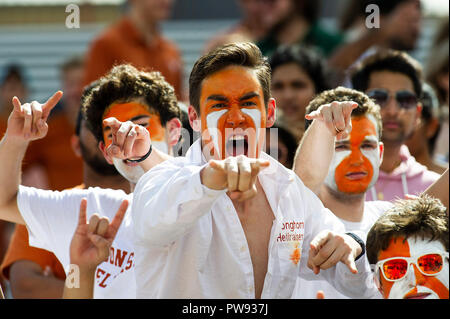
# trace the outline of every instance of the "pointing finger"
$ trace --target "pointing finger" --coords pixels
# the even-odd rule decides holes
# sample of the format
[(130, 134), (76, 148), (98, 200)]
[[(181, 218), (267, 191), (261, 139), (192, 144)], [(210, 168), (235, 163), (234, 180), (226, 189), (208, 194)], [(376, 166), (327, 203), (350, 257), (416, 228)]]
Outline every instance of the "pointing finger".
[(63, 93), (62, 91), (58, 91), (52, 95), (43, 105), (42, 107), (43, 115), (43, 119), (46, 121), (49, 115), (51, 110), (55, 107), (63, 95)]
[(80, 205), (79, 218), (78, 222), (78, 226), (86, 225), (86, 220), (87, 222), (86, 215), (87, 203), (87, 199), (85, 198), (84, 197), (81, 201)]

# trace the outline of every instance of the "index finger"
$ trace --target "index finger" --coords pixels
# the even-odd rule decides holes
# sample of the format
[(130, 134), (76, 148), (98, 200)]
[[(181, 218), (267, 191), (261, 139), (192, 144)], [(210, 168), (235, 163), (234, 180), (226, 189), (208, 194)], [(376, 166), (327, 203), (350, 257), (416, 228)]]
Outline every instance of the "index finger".
[(21, 109), (21, 103), (18, 97), (16, 96), (15, 95), (12, 99), (12, 103), (14, 107), (14, 111), (19, 112), (23, 111)]
[(129, 203), (127, 199), (123, 200), (110, 225), (108, 233), (108, 239), (114, 239), (118, 231), (123, 220), (128, 207)]
[(87, 200), (86, 198), (82, 198), (80, 205), (79, 217), (78, 222), (78, 226), (85, 225), (86, 225), (87, 221), (86, 213), (87, 207)]
[(43, 104), (42, 109), (43, 113), (42, 114), (43, 119), (45, 120), (47, 119), (50, 112), (56, 105), (61, 98), (63, 94), (63, 92), (62, 91), (58, 91), (55, 93)]

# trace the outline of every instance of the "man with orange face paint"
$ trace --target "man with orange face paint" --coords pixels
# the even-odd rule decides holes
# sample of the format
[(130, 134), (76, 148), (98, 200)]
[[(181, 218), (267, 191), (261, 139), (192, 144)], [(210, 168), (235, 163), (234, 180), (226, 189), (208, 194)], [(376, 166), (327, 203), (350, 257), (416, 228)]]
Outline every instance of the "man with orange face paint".
[(266, 128), (271, 127), (275, 120), (275, 100), (270, 98), (270, 68), (258, 48), (253, 43), (236, 43), (221, 47), (202, 56), (195, 64), (190, 76), (190, 94), (189, 119), (194, 131), (201, 132), (201, 137), (193, 144), (184, 157), (168, 160), (155, 167), (142, 176), (135, 188), (132, 207), (132, 215), (135, 235), (137, 292), (137, 298), (290, 298), (294, 292), (295, 278), (299, 276), (312, 279), (319, 278), (327, 280), (343, 293), (353, 297), (370, 294), (365, 284), (369, 266), (363, 257), (364, 252), (358, 237), (353, 234), (344, 234), (344, 227), (338, 220), (302, 182), (294, 173), (262, 151)]
[[(298, 148), (295, 160), (294, 170), (307, 186), (317, 194), (324, 204), (328, 208), (337, 216), (344, 225), (347, 231), (356, 232), (364, 239), (371, 226), (381, 214), (392, 205), (388, 202), (365, 202), (365, 192), (376, 182), (383, 152), (383, 145), (380, 141), (381, 124), (379, 108), (364, 94), (355, 90), (339, 87), (332, 90), (324, 91), (311, 101), (307, 109), (307, 130)], [(325, 281), (307, 281), (299, 279), (297, 283), (295, 298), (316, 298), (316, 291), (323, 290), (327, 298), (349, 298), (340, 293)], [(370, 298), (381, 298), (377, 292)]]
[(384, 298), (389, 299), (449, 299), (449, 240), (448, 217), (446, 213), (446, 209), (439, 200), (424, 195), (414, 199), (397, 201), (391, 209), (376, 221), (370, 230), (367, 237), (367, 256), (373, 268), (376, 283)]
[[(129, 209), (125, 211), (125, 201), (131, 202), (133, 196), (120, 190), (91, 187), (87, 189), (74, 189), (57, 192), (20, 186), (20, 166), (24, 154), (30, 140), (42, 138), (48, 130), (46, 123), (48, 115), (63, 93), (58, 91), (44, 105), (36, 102), (21, 104), (17, 98), (13, 98), (14, 109), (10, 116), (6, 136), (0, 141), (0, 160), (4, 163), (0, 169), (0, 180), (10, 182), (0, 184), (0, 218), (6, 220), (26, 225), (29, 230), (30, 245), (52, 251), (68, 273), (72, 266), (69, 254), (70, 241), (77, 225), (81, 200), (86, 199), (84, 206), (86, 217), (95, 224), (109, 225), (107, 218), (113, 219), (116, 211), (124, 213), (122, 225), (111, 245), (109, 258), (94, 269), (80, 269), (81, 277), (95, 278), (95, 283), (89, 286), (85, 296), (97, 298), (134, 298), (134, 237)], [(149, 73), (139, 71), (132, 66), (122, 65), (114, 68), (109, 74), (98, 81), (82, 101), (82, 112), (88, 127), (97, 139), (107, 161), (111, 164), (119, 157), (118, 166), (121, 172), (130, 182), (130, 189), (134, 187), (133, 179), (140, 178), (133, 171), (137, 162), (143, 171), (149, 169), (170, 157), (164, 150), (170, 152), (171, 146), (178, 142), (181, 124), (178, 118), (180, 112), (173, 89), (158, 72)], [(156, 130), (145, 129), (160, 117)], [(165, 141), (167, 145), (163, 151), (159, 150), (158, 141)], [(154, 132), (156, 142), (153, 146), (150, 137)], [(121, 121), (116, 118), (107, 116), (117, 116)]]

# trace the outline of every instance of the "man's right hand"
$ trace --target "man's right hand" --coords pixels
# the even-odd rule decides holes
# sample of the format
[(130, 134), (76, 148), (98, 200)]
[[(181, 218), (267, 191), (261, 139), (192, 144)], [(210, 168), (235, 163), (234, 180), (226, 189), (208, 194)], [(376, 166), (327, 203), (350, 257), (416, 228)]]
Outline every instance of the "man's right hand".
[(51, 110), (54, 108), (63, 95), (62, 91), (58, 91), (43, 104), (34, 101), (30, 103), (21, 104), (18, 98), (14, 97), (12, 100), (13, 110), (8, 119), (8, 126), (6, 132), (7, 136), (24, 142), (28, 142), (42, 138), (46, 136), (48, 129), (47, 120)]
[(230, 192), (230, 198), (243, 201), (256, 195), (256, 182), (257, 176), (261, 170), (269, 166), (269, 162), (265, 160), (250, 158), (243, 155), (235, 157), (229, 157), (224, 160), (211, 160), (206, 167), (201, 170), (201, 178), (202, 184), (211, 189), (219, 190), (226, 189)]

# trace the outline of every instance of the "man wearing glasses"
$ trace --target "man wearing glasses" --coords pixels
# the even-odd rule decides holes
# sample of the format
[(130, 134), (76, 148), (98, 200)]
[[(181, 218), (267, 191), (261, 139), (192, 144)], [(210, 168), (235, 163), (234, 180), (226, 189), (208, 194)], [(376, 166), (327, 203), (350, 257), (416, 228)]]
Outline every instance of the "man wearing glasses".
[(397, 198), (403, 198), (407, 194), (419, 194), (438, 179), (439, 175), (429, 170), (424, 166), (418, 163), (410, 154), (405, 142), (413, 133), (420, 121), (421, 105), (419, 101), (422, 91), (421, 67), (418, 62), (403, 52), (391, 50), (382, 50), (364, 59), (353, 71), (351, 78), (353, 88), (366, 93), (371, 98), (379, 105), (383, 124), (382, 140), (384, 144), (384, 154), (377, 183), (368, 191), (366, 200), (391, 200)]
[(427, 196), (423, 196), (415, 199), (405, 200), (399, 200), (390, 210), (380, 217), (372, 227), (368, 234), (366, 245), (368, 259), (375, 274), (375, 281), (384, 298), (389, 299), (449, 299), (449, 239), (448, 218), (445, 208), (439, 200)]

